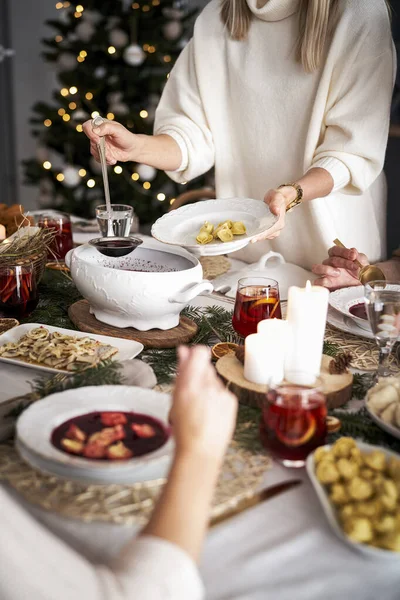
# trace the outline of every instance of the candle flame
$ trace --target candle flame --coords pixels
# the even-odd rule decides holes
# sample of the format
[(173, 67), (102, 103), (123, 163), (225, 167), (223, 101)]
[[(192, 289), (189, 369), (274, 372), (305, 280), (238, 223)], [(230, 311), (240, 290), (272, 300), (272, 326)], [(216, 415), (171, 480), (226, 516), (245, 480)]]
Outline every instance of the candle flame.
[(310, 291), (312, 287), (311, 283), (308, 279), (306, 285), (306, 291)]

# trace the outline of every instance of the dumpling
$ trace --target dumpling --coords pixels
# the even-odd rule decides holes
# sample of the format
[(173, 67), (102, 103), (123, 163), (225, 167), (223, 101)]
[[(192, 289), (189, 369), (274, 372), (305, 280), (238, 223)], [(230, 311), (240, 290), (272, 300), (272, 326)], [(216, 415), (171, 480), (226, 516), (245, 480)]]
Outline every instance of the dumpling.
[(223, 242), (229, 242), (233, 240), (233, 234), (230, 228), (222, 228), (217, 234), (218, 238)]
[(373, 389), (368, 396), (367, 402), (369, 407), (375, 414), (380, 415), (389, 405), (393, 403), (398, 402), (399, 398), (398, 391), (394, 385), (389, 384), (383, 387)]
[(208, 234), (212, 234), (214, 230), (214, 228), (213, 224), (206, 221), (202, 227), (200, 229), (200, 234), (201, 232), (205, 232)]
[(214, 239), (212, 234), (210, 234), (205, 231), (200, 231), (200, 232), (196, 238), (196, 240), (199, 244), (203, 244), (202, 245), (210, 243)]
[(237, 221), (238, 222), (233, 222), (232, 227), (232, 231), (233, 235), (242, 235), (246, 233), (246, 228), (243, 222)]
[(389, 424), (395, 423), (395, 418), (396, 410), (399, 405), (395, 402), (394, 402), (390, 404), (380, 413), (380, 418), (385, 422)]
[(220, 223), (216, 228), (213, 233), (214, 239), (217, 239), (219, 236), (219, 232), (223, 230), (227, 230), (230, 231), (230, 229), (227, 224), (226, 222), (224, 223)]

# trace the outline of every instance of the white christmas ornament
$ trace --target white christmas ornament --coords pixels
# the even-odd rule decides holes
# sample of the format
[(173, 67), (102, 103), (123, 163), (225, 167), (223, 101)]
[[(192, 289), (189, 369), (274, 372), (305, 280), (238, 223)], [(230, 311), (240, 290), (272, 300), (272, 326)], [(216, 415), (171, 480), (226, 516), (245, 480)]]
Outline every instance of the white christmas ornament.
[(84, 10), (82, 14), (82, 21), (90, 23), (94, 25), (96, 25), (101, 21), (102, 17), (102, 15), (96, 11)]
[(102, 169), (101, 168), (101, 164), (94, 159), (94, 157), (91, 157), (89, 163), (90, 161), (90, 166), (92, 171), (97, 174), (100, 174)]
[(64, 179), (62, 183), (67, 187), (71, 188), (77, 186), (81, 181), (81, 177), (80, 177), (78, 168), (71, 166), (67, 166), (63, 171)]
[(136, 171), (139, 175), (142, 180), (147, 181), (152, 181), (155, 177), (157, 173), (157, 171), (154, 167), (144, 164), (138, 164), (136, 168)]
[(175, 40), (181, 36), (183, 29), (182, 23), (181, 22), (177, 20), (173, 20), (164, 25), (163, 30), (164, 37), (168, 40), (171, 41)]
[(110, 32), (109, 37), (110, 44), (117, 48), (121, 48), (126, 46), (129, 42), (129, 38), (128, 34), (124, 31), (119, 29), (115, 29)]
[(79, 109), (72, 112), (72, 119), (75, 121), (84, 121), (88, 119), (89, 119), (89, 114), (82, 110), (83, 109)]
[(58, 58), (57, 60), (57, 64), (59, 68), (66, 71), (75, 69), (77, 65), (76, 56), (75, 56), (71, 53), (61, 53)]
[(94, 71), (94, 76), (98, 79), (102, 79), (106, 74), (106, 68), (102, 66), (98, 66)]
[(118, 91), (114, 92), (110, 92), (108, 95), (107, 93), (107, 100), (109, 104), (115, 104), (119, 103), (122, 98), (122, 92)]
[(109, 106), (110, 111), (116, 115), (125, 115), (129, 114), (129, 107), (125, 104), (121, 102), (119, 103), (113, 104)]
[(132, 44), (127, 47), (124, 52), (123, 57), (126, 63), (132, 66), (140, 66), (144, 61), (146, 56), (144, 52), (140, 46), (136, 44)]
[(90, 22), (83, 22), (78, 24), (75, 30), (76, 35), (77, 35), (80, 40), (85, 42), (89, 42), (95, 32), (95, 28), (93, 24)]

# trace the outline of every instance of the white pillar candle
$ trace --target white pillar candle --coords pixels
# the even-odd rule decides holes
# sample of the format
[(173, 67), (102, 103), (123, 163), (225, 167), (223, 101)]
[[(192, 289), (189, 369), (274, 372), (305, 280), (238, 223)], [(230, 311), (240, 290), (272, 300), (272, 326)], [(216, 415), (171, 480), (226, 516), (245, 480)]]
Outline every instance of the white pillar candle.
[(327, 289), (319, 286), (312, 286), (308, 280), (305, 288), (289, 287), (288, 297), (287, 318), (289, 326), (288, 346), (285, 361), (285, 379), (290, 382), (301, 385), (312, 385), (320, 374), (320, 370), (328, 305), (329, 293)]
[(6, 237), (6, 230), (4, 226), (5, 225), (0, 224), (0, 241), (4, 240)]
[(269, 384), (276, 385), (282, 382), (284, 374), (284, 368), (285, 352), (287, 345), (287, 323), (279, 319), (262, 320), (258, 325), (258, 329), (259, 333), (247, 336), (245, 340), (245, 352), (244, 377), (249, 381), (259, 384)]

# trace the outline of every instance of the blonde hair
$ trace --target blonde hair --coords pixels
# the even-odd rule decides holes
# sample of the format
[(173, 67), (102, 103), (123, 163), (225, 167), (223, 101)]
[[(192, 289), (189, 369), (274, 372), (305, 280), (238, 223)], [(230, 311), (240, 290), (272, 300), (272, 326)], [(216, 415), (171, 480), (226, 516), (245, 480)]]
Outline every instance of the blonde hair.
[[(327, 40), (335, 26), (338, 0), (300, 0), (299, 19), (299, 36), (297, 44), (297, 57), (306, 72), (312, 72), (320, 66), (323, 56)], [(221, 0), (221, 19), (233, 40), (245, 40), (250, 26), (252, 14), (246, 0)]]

